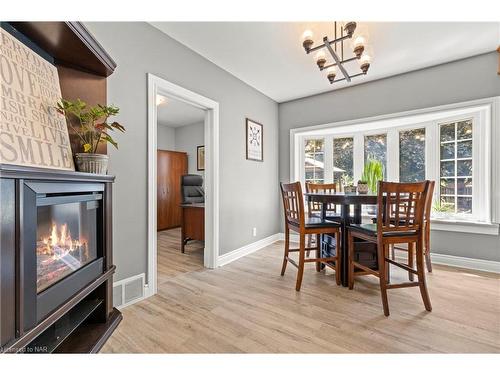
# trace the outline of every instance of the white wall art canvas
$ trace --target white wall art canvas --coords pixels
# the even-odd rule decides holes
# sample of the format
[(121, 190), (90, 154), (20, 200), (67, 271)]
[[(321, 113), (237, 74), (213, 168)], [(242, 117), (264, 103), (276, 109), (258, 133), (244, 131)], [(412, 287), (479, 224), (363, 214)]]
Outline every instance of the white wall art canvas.
[(66, 121), (65, 117), (54, 108), (61, 97), (61, 93), (57, 68), (13, 36), (1, 28), (0, 30), (0, 163), (37, 167), (68, 170), (74, 170), (74, 166)]

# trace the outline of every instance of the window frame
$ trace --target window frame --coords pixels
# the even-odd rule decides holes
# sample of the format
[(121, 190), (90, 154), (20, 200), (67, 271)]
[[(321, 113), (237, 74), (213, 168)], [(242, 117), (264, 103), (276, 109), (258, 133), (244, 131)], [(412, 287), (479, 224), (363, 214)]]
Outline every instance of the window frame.
[[(473, 184), (473, 217), (466, 217), (462, 214), (439, 217), (433, 217), (434, 229), (443, 230), (455, 230), (475, 233), (498, 234), (498, 222), (500, 218), (499, 192), (491, 195), (500, 188), (500, 173), (491, 167), (499, 164), (500, 153), (491, 147), (494, 140), (500, 140), (500, 130), (490, 124), (498, 124), (498, 116), (500, 105), (500, 97), (496, 97), (466, 102), (357, 120), (352, 120), (290, 130), (290, 170), (292, 180), (297, 176), (301, 182), (303, 179), (296, 167), (297, 155), (294, 147), (297, 139), (312, 138), (325, 138), (325, 183), (328, 179), (333, 180), (333, 138), (353, 137), (354, 141), (353, 170), (354, 180), (358, 182), (364, 163), (364, 136), (387, 133), (387, 181), (399, 181), (399, 132), (407, 130), (425, 128), (425, 159), (426, 163), (425, 178), (440, 181), (440, 149), (439, 124), (458, 121), (471, 118), (473, 122), (472, 178)], [(439, 183), (434, 193), (434, 200), (439, 198)], [(492, 188), (498, 186), (497, 190)]]

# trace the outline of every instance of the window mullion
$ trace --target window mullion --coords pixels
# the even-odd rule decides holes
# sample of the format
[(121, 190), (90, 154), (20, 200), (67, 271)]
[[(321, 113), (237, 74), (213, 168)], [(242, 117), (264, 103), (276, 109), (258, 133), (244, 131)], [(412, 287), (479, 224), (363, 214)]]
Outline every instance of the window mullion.
[(399, 132), (397, 128), (392, 128), (387, 131), (387, 149), (386, 153), (387, 163), (387, 175), (385, 179), (387, 181), (399, 181)]
[(353, 157), (353, 167), (354, 183), (357, 184), (357, 182), (361, 177), (363, 171), (364, 165), (364, 135), (360, 133), (354, 134)]
[(333, 135), (325, 136), (324, 143), (324, 183), (333, 183)]

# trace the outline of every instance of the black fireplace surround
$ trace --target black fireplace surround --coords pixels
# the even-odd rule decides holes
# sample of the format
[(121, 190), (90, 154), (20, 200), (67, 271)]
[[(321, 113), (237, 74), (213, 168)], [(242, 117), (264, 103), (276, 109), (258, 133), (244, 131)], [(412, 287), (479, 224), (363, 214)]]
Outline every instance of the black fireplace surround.
[[(29, 329), (33, 327), (55, 309), (80, 290), (82, 285), (86, 285), (103, 273), (103, 220), (102, 195), (105, 184), (99, 183), (43, 182), (27, 180), (22, 182), (22, 195), (21, 200), (22, 220), (20, 230), (24, 264), (24, 328)], [(88, 237), (82, 246), (73, 246), (78, 240), (67, 240), (73, 233), (82, 231)], [(82, 252), (84, 246), (87, 253), (91, 252), (96, 255), (85, 261), (81, 261), (71, 253)], [(39, 253), (46, 248), (53, 248), (48, 255)], [(55, 279), (53, 283), (44, 280), (51, 277)], [(54, 238), (49, 238), (54, 227)], [(63, 254), (53, 254), (55, 249)], [(68, 251), (70, 247), (75, 247), (74, 251)], [(67, 248), (63, 242), (70, 242)], [(43, 263), (50, 263), (45, 268)]]
[(98, 352), (121, 320), (121, 313), (113, 307), (112, 292), (113, 276), (116, 267), (112, 264), (112, 192), (113, 176), (23, 167), (0, 164), (0, 352), (62, 352), (67, 353)]

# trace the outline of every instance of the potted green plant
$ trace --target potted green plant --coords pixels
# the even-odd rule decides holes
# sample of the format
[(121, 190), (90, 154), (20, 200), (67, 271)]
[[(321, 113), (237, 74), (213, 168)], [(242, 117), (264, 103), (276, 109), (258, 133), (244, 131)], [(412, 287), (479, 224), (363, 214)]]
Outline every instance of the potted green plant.
[(363, 172), (361, 178), (358, 183), (358, 193), (362, 194), (366, 194), (370, 191), (376, 194), (378, 186), (378, 181), (383, 180), (383, 165), (380, 161), (373, 159), (368, 159), (364, 166)]
[(352, 177), (347, 174), (343, 174), (341, 177), (341, 182), (343, 189), (344, 193), (349, 194), (356, 193), (356, 186), (354, 186), (354, 181)]
[(72, 101), (62, 99), (57, 105), (56, 110), (65, 116), (70, 127), (79, 138), (83, 151), (75, 154), (76, 165), (79, 171), (83, 172), (101, 174), (106, 174), (108, 165), (108, 155), (100, 154), (97, 153), (98, 145), (102, 142), (108, 142), (118, 149), (118, 146), (110, 134), (110, 131), (119, 131), (124, 132), (125, 128), (116, 121), (110, 123), (109, 119), (119, 113), (119, 108), (112, 105), (110, 106), (99, 104), (95, 106), (89, 106), (83, 101), (79, 99)]

